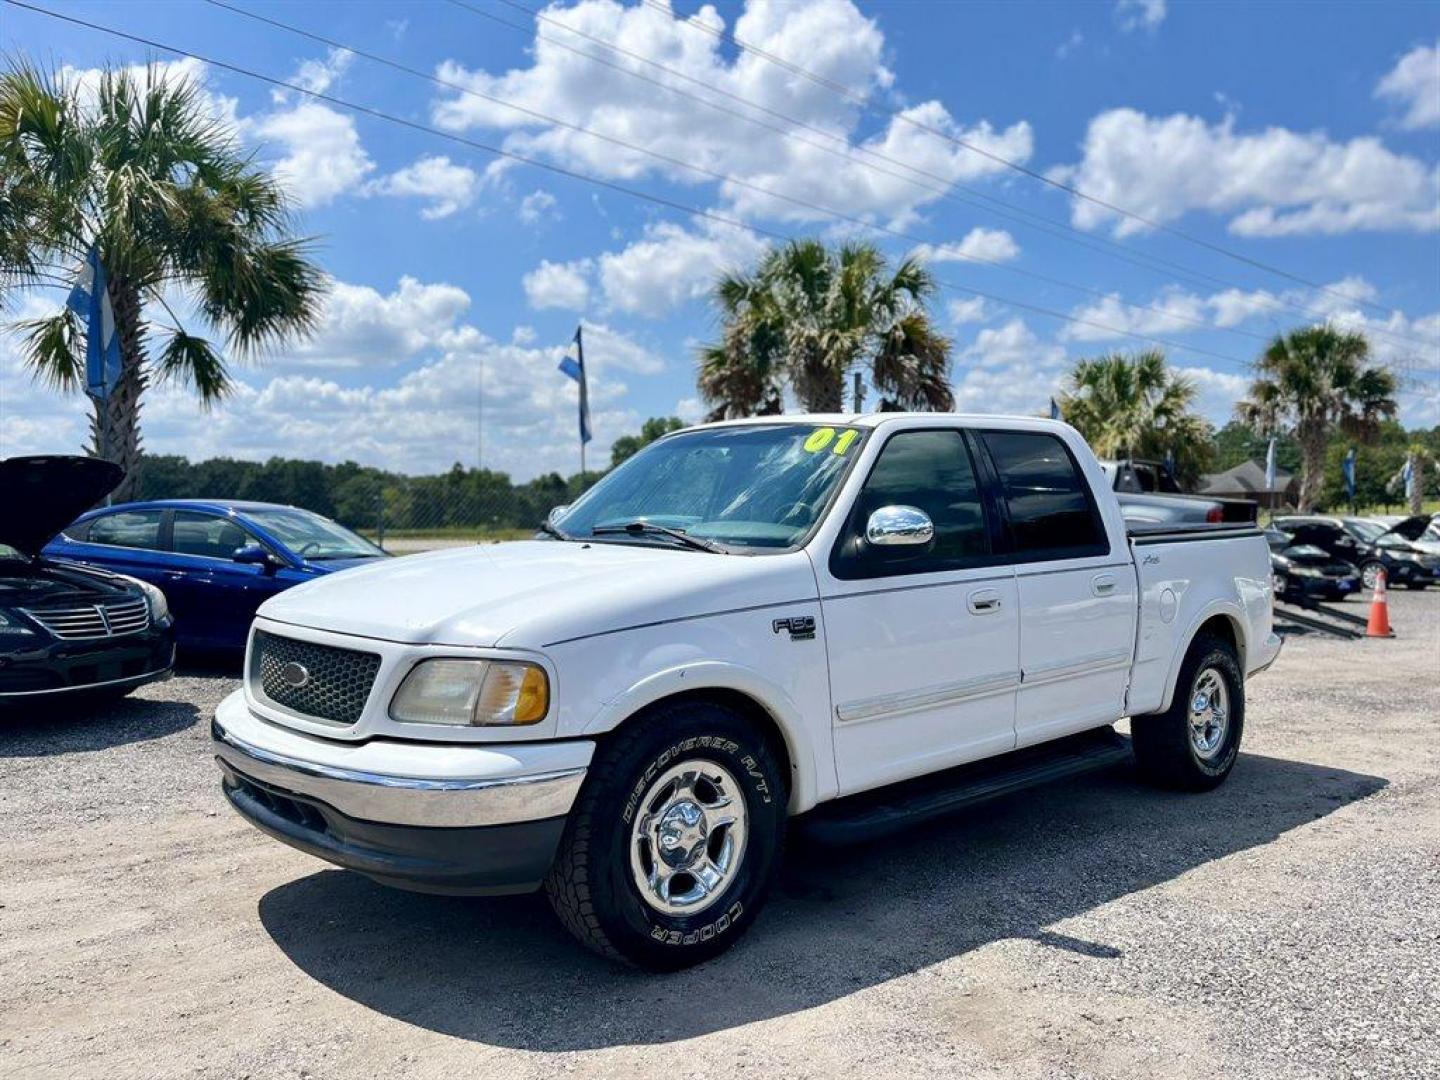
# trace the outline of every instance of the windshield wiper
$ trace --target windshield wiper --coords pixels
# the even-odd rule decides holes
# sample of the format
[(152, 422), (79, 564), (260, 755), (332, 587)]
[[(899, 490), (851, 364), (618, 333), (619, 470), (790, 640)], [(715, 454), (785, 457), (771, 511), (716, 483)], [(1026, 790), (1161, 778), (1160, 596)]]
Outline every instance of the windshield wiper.
[(590, 531), (597, 536), (605, 535), (626, 534), (638, 536), (648, 534), (662, 535), (678, 541), (690, 547), (712, 553), (725, 554), (729, 553), (725, 548), (711, 541), (690, 535), (681, 530), (640, 520), (636, 520), (623, 524), (597, 526)]
[(573, 538), (562, 532), (548, 521), (542, 521), (538, 527), (538, 531), (561, 541), (571, 541)]

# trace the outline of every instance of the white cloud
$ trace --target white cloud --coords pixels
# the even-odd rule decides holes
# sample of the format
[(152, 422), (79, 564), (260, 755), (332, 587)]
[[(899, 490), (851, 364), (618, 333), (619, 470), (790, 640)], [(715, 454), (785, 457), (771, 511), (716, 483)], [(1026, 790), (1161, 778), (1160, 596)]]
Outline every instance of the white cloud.
[(750, 268), (767, 247), (764, 240), (749, 231), (702, 218), (693, 230), (674, 223), (658, 223), (648, 228), (644, 238), (617, 252), (607, 252), (599, 257), (599, 280), (608, 306), (623, 312), (659, 317), (689, 301), (706, 296), (719, 273)]
[(1118, 292), (1072, 310), (1071, 317), (1078, 321), (1065, 324), (1060, 333), (1061, 339), (1077, 341), (1099, 341), (1112, 340), (1131, 334), (1151, 336), (1195, 329), (1204, 328), (1208, 321), (1206, 303), (1202, 298), (1177, 290), (1168, 290), (1146, 307), (1130, 305), (1124, 302)]
[(955, 368), (957, 379), (954, 387), (957, 411), (966, 412), (1035, 415), (1047, 414), (1049, 397), (1057, 393), (1065, 371), (1066, 350), (1061, 346), (1044, 342), (1018, 317), (1000, 326), (981, 329), (971, 344), (957, 352)]
[(366, 193), (405, 197), (416, 197), (428, 200), (428, 205), (421, 209), (421, 216), (429, 221), (444, 218), (470, 205), (479, 190), (480, 175), (471, 168), (453, 163), (447, 156), (425, 156), (395, 173), (372, 182), (366, 186)]
[[(324, 59), (307, 59), (301, 62), (293, 76), (288, 80), (305, 90), (315, 93), (325, 93), (339, 81), (354, 60), (354, 54), (347, 49), (331, 48)], [(279, 103), (287, 101), (292, 91), (277, 87), (272, 92), (272, 98)]]
[(1072, 31), (1068, 38), (1055, 48), (1055, 58), (1063, 60), (1073, 53), (1083, 44), (1085, 39), (1083, 33), (1077, 28)]
[(537, 189), (524, 197), (521, 202), (518, 214), (521, 221), (528, 225), (535, 225), (549, 218), (558, 219), (560, 215), (555, 208), (557, 203), (555, 196), (543, 189)]
[(1440, 43), (1429, 46), (1419, 46), (1400, 59), (1394, 68), (1379, 81), (1374, 92), (1375, 96), (1395, 103), (1405, 110), (1399, 121), (1401, 128), (1415, 130), (1440, 126)]
[[(234, 395), (206, 413), (183, 387), (163, 382), (147, 391), (144, 407), (144, 437), (150, 453), (180, 453), (195, 460), (222, 455), (261, 461), (274, 455), (331, 461), (352, 460), (411, 473), (441, 472), (457, 460), (473, 466), (483, 416), (483, 464), (523, 479), (554, 469), (569, 475), (577, 468), (575, 440), (576, 385), (556, 370), (566, 343), (536, 347), (518, 333), (506, 344), (468, 325), (451, 325), (447, 331), (431, 335), (419, 366), (382, 382), (378, 368), (359, 386), (314, 372), (286, 370), (297, 362), (293, 356), (272, 358), (261, 370), (240, 370)], [(0, 455), (82, 450), (89, 408), (83, 395), (62, 395), (34, 382), (21, 366), (18, 342), (10, 335), (0, 337)], [(604, 448), (620, 435), (638, 430), (642, 418), (627, 404), (626, 375), (649, 376), (664, 370), (664, 360), (639, 342), (603, 324), (585, 324), (585, 344), (595, 445)], [(54, 310), (55, 300), (41, 296), (21, 299), (6, 315), (31, 318)], [(398, 315), (406, 289), (403, 282), (389, 306)]]
[(965, 299), (951, 299), (947, 305), (947, 312), (952, 323), (957, 326), (978, 322), (983, 322), (989, 318), (989, 311), (984, 299), (979, 296)]
[(1131, 32), (1138, 30), (1155, 31), (1163, 22), (1167, 14), (1166, 0), (1117, 0), (1114, 10), (1114, 16), (1122, 31)]
[[(748, 184), (868, 219), (902, 222), (941, 196), (933, 179), (917, 184), (875, 171), (862, 150), (886, 154), (951, 183), (996, 173), (1004, 167), (921, 127), (969, 141), (1006, 158), (1024, 160), (1032, 154), (1032, 130), (1023, 120), (1001, 129), (983, 120), (962, 124), (938, 101), (921, 102), (856, 144), (862, 111), (853, 102), (746, 51), (731, 59), (719, 40), (682, 25), (672, 14), (644, 4), (625, 6), (603, 0), (581, 0), (572, 7), (547, 7), (547, 18), (662, 63), (696, 81), (684, 82), (663, 76), (688, 93), (704, 97), (707, 88), (742, 97), (822, 131), (803, 133), (806, 144), (702, 106), (559, 48), (551, 38), (571, 44), (557, 29), (535, 39), (532, 66), (495, 74), (447, 60), (437, 71), (442, 79), (525, 107), (740, 181), (719, 185), (730, 212), (808, 223), (827, 216), (751, 189)], [(882, 62), (886, 44), (881, 31), (848, 0), (811, 0), (805, 4), (751, 1), (735, 24), (735, 35), (775, 55), (803, 57), (807, 68), (862, 95), (888, 88), (894, 77)], [(654, 175), (688, 185), (715, 183), (705, 176), (570, 129), (551, 125), (471, 95), (457, 92), (433, 103), (434, 122), (452, 131), (486, 128), (506, 131), (506, 147), (598, 175), (629, 180)], [(705, 6), (695, 17), (713, 27), (725, 25), (713, 7)], [(619, 55), (615, 63), (654, 79), (654, 71)], [(904, 172), (881, 162), (890, 173)]]
[(1176, 366), (1176, 373), (1191, 380), (1197, 391), (1193, 409), (1220, 427), (1233, 417), (1235, 403), (1247, 396), (1250, 380), (1246, 375), (1232, 372), (1222, 372), (1206, 366)]
[(261, 115), (246, 125), (247, 134), (258, 140), (277, 142), (283, 149), (282, 157), (273, 165), (273, 172), (301, 207), (313, 207), (327, 204), (343, 193), (355, 189), (375, 167), (362, 145), (353, 118), (314, 101), (305, 100), (288, 109)]
[(1012, 260), (1020, 255), (1020, 248), (1010, 233), (1002, 229), (990, 229), (979, 227), (973, 229), (959, 242), (939, 245), (921, 244), (912, 251), (912, 256), (927, 262), (967, 261), (1004, 262)]
[(536, 309), (557, 308), (578, 311), (583, 310), (589, 302), (590, 292), (589, 278), (593, 268), (592, 260), (584, 259), (565, 263), (554, 263), (544, 259), (535, 270), (524, 275), (522, 282), (529, 306)]
[(394, 365), (413, 358), (427, 348), (440, 343), (470, 306), (470, 297), (462, 288), (446, 283), (425, 283), (404, 275), (393, 292), (383, 294), (369, 286), (334, 280), (325, 300), (321, 325), (313, 338), (289, 351), (275, 362), (305, 366), (337, 368)]
[[(1300, 133), (1277, 127), (1251, 133), (1236, 132), (1233, 116), (1212, 125), (1198, 117), (1181, 114), (1155, 118), (1128, 107), (1101, 112), (1089, 123), (1081, 163), (1053, 170), (1051, 175), (1097, 198), (1156, 221), (1169, 222), (1192, 210), (1234, 215), (1228, 226), (1234, 233), (1254, 236), (1382, 230), (1429, 231), (1440, 227), (1440, 209), (1435, 198), (1440, 169), (1387, 149), (1373, 136), (1338, 144), (1320, 132)], [(1088, 201), (1077, 199), (1072, 202), (1072, 221), (1083, 229), (1110, 225), (1119, 237), (1143, 231), (1147, 226)]]

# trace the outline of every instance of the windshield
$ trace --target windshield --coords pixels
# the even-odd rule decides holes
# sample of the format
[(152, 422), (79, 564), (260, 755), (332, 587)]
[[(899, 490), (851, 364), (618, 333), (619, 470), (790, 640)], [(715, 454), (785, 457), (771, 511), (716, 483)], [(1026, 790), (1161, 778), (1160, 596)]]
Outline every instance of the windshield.
[(383, 550), (337, 523), (312, 512), (294, 508), (245, 510), (245, 516), (270, 532), (293, 552), (303, 558), (313, 560), (385, 556)]
[[(837, 425), (769, 424), (705, 429), (674, 435), (657, 441), (605, 477), (553, 523), (568, 538), (590, 538), (596, 530), (642, 521), (736, 548), (779, 549), (795, 547), (814, 527), (850, 463), (857, 457), (867, 435), (866, 429)], [(674, 545), (658, 532), (626, 534), (624, 541)]]
[(1372, 543), (1387, 531), (1386, 527), (1377, 523), (1360, 520), (1352, 519), (1345, 522), (1346, 530), (1363, 541)]

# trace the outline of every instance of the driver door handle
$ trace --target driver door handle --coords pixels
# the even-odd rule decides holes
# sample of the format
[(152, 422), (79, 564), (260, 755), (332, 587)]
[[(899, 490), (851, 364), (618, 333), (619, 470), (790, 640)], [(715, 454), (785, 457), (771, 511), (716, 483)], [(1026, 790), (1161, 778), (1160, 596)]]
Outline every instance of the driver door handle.
[(998, 591), (991, 589), (983, 589), (969, 594), (967, 598), (967, 607), (971, 614), (981, 615), (999, 611), (1001, 607), (1001, 599)]

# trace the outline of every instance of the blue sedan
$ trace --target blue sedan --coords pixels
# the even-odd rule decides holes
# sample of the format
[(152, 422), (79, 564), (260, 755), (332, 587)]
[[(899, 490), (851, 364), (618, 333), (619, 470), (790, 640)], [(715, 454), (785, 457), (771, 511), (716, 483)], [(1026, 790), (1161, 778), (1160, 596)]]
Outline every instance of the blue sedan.
[(385, 551), (332, 520), (296, 507), (247, 501), (160, 500), (115, 505), (83, 514), (44, 548), (45, 555), (119, 572), (156, 585), (164, 592), (173, 615), (179, 645), (197, 651), (242, 650), (256, 609), (272, 595), (315, 577), (386, 557)]

